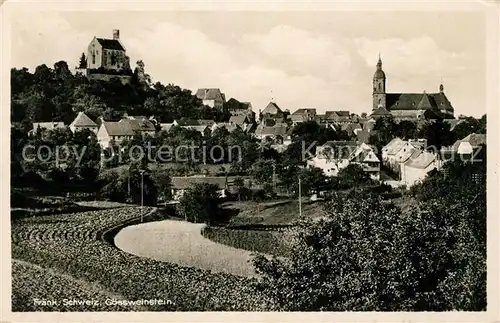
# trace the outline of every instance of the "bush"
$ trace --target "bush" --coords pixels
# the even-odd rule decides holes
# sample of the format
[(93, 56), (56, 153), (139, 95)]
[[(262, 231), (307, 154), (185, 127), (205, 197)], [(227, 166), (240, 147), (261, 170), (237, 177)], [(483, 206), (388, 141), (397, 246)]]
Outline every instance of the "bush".
[(179, 201), (179, 212), (182, 218), (183, 217), (188, 221), (198, 223), (203, 222), (209, 224), (221, 221), (220, 214), (221, 214), (219, 206), (220, 201), (219, 199), (218, 188), (215, 184), (197, 183), (194, 186), (187, 189)]
[(334, 195), (325, 206), (329, 216), (318, 221), (305, 221), (300, 224), (295, 244), (287, 261), (257, 257), (254, 261), (257, 271), (263, 275), (260, 285), (283, 311), (446, 311), (451, 310), (484, 311), (486, 307), (486, 222), (485, 191), (463, 186), (456, 190), (448, 188), (447, 192), (417, 205), (409, 213), (404, 213), (392, 203), (382, 202), (380, 197), (365, 190), (351, 192), (349, 196)]

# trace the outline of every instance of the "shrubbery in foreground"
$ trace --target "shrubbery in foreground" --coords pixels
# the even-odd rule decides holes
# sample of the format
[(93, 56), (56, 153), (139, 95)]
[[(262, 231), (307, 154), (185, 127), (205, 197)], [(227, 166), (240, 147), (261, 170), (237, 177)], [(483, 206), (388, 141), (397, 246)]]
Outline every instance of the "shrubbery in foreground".
[(366, 192), (357, 192), (347, 198), (334, 195), (326, 207), (329, 216), (319, 221), (302, 222), (298, 233), (298, 240), (288, 260), (255, 258), (256, 270), (265, 276), (260, 286), (283, 310), (362, 311), (438, 311), (453, 310), (482, 311), (486, 309), (486, 196), (484, 184), (440, 174), (435, 174), (415, 190), (425, 192), (424, 197), (411, 212), (403, 212), (393, 204)]

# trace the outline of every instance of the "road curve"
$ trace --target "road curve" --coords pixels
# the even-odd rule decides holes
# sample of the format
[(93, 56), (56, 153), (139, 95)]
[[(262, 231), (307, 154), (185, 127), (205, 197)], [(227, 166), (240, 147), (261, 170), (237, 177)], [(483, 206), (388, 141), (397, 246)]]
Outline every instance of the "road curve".
[(173, 220), (164, 220), (134, 225), (124, 228), (114, 237), (115, 245), (120, 249), (128, 253), (161, 261), (208, 270), (215, 272), (223, 272), (246, 277), (257, 277), (251, 261), (251, 252), (216, 243), (202, 236), (201, 231), (205, 225)]

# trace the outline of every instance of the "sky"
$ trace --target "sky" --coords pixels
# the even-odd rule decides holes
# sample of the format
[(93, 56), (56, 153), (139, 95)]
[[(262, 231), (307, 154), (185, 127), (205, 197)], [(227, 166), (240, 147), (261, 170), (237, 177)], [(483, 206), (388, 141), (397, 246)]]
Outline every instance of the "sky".
[(294, 111), (302, 107), (315, 107), (319, 113), (329, 110), (347, 110), (358, 113), (372, 111), (372, 79), (380, 52), (386, 77), (386, 92), (438, 93), (440, 82), (444, 84), (444, 91), (454, 107), (456, 117), (460, 114), (480, 116), (486, 112), (485, 18), (481, 12), (423, 11), (390, 12), (382, 11), (319, 11), (315, 12), (297, 11), (155, 11), (94, 12), (86, 11), (30, 11), (11, 15), (11, 67), (27, 67), (32, 70), (41, 63), (50, 66), (61, 60), (67, 61), (70, 68), (74, 68), (93, 37), (112, 38), (112, 29), (118, 29), (132, 66), (140, 59), (144, 62), (146, 71), (155, 82), (172, 83), (194, 91), (199, 88), (220, 88), (226, 97), (251, 102), (256, 112), (273, 100), (284, 110)]

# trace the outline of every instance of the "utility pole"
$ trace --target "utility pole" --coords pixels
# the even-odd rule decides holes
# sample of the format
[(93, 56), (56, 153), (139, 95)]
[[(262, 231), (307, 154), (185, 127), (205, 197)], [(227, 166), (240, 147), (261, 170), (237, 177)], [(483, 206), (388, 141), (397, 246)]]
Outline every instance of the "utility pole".
[(275, 174), (276, 166), (274, 160), (272, 165), (273, 169), (273, 175), (272, 179), (273, 183), (273, 189), (275, 193), (277, 193), (276, 190), (276, 185)]
[(301, 192), (301, 179), (299, 176), (299, 217), (302, 217), (302, 209)]
[(131, 165), (129, 165), (128, 170), (127, 183), (127, 187), (128, 191), (127, 200), (130, 202), (129, 200), (131, 199), (131, 185), (130, 181), (131, 173)]
[(143, 210), (144, 202), (143, 204), (144, 190), (144, 182), (143, 180), (144, 170), (140, 170), (141, 178), (141, 219), (140, 221), (142, 224), (143, 220)]

